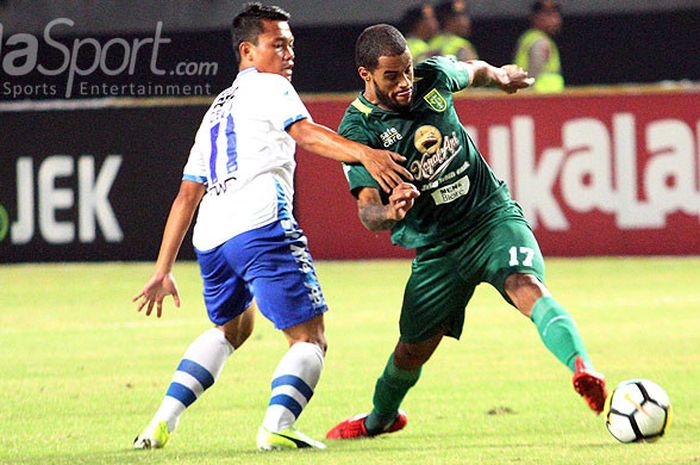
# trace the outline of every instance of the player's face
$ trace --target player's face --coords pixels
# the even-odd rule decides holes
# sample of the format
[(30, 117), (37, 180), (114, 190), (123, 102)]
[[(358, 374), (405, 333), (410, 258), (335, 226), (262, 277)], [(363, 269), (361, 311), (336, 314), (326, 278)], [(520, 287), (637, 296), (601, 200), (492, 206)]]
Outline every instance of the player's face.
[(370, 73), (371, 78), (369, 82), (372, 91), (380, 107), (391, 110), (398, 111), (408, 110), (412, 101), (413, 93), (413, 69), (412, 56), (407, 49), (402, 55), (394, 56), (381, 56), (378, 61), (378, 65), (376, 69)]
[(291, 81), (293, 70), (295, 53), (293, 49), (294, 43), (294, 39), (288, 22), (282, 21), (262, 20), (263, 29), (257, 38), (257, 44), (252, 44), (251, 55), (251, 61), (253, 65), (258, 71), (267, 73), (278, 74)]

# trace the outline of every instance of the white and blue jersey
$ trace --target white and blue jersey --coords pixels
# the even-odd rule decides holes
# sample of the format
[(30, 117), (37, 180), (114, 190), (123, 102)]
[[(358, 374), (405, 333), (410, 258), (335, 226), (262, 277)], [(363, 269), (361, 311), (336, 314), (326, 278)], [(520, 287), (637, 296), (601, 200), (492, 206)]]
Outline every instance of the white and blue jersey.
[(251, 67), (240, 72), (231, 87), (219, 94), (205, 115), (184, 169), (183, 180), (198, 182), (206, 185), (206, 192), (200, 204), (194, 229), (193, 240), (204, 282), (204, 298), (210, 319), (217, 325), (221, 325), (241, 314), (251, 303), (254, 296), (259, 310), (281, 330), (309, 320), (323, 313), (327, 309), (307, 246), (307, 239), (292, 216), (296, 143), (286, 131), (289, 126), (303, 119), (310, 119), (310, 115), (290, 82), (282, 76), (259, 72)]
[(194, 229), (193, 242), (195, 248), (202, 251), (211, 249), (239, 234), (271, 223), (285, 215), (290, 215), (294, 192), (293, 177), (296, 164), (294, 157), (296, 144), (286, 131), (290, 125), (302, 119), (310, 119), (310, 115), (290, 82), (280, 75), (259, 72), (254, 68), (247, 68), (239, 73), (232, 86), (219, 94), (207, 112), (196, 135), (182, 179), (204, 183), (207, 189), (200, 205)]

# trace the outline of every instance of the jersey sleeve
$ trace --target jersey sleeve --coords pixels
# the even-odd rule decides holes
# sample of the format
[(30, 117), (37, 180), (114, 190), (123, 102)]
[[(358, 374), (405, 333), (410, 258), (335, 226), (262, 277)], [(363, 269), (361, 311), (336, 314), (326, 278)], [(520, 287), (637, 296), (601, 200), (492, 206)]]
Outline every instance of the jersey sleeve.
[(419, 76), (430, 73), (437, 73), (436, 78), (444, 80), (448, 90), (453, 93), (463, 90), (470, 84), (471, 77), (466, 63), (457, 61), (446, 57), (434, 57), (416, 65), (416, 75)]
[[(376, 188), (382, 192), (381, 188), (362, 164), (355, 164), (343, 163), (343, 169), (352, 194), (356, 196), (360, 189), (366, 187)], [(342, 120), (338, 129), (338, 133), (342, 136), (350, 140), (373, 147), (374, 145), (369, 134), (364, 128), (362, 122), (357, 118), (361, 117), (348, 112)]]
[(287, 130), (292, 124), (303, 119), (307, 119), (311, 120), (311, 116), (293, 86), (288, 80), (281, 76), (273, 75), (270, 80), (270, 88), (265, 100), (265, 111), (275, 129), (282, 130)]
[[(204, 122), (196, 134), (195, 139), (188, 158), (183, 170), (182, 180), (197, 182), (203, 184), (207, 185), (207, 156), (211, 150), (211, 142), (205, 137)], [(204, 120), (206, 122), (206, 115)]]
[(351, 164), (343, 163), (343, 169), (351, 192), (355, 197), (361, 189), (367, 187), (376, 189), (383, 192), (378, 184), (367, 171), (364, 166), (356, 164)]

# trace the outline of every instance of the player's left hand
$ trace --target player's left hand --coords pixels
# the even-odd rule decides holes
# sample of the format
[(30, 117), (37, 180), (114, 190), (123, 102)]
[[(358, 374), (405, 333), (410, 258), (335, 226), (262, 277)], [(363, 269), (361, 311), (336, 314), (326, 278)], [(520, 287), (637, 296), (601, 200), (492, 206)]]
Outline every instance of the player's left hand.
[(406, 158), (396, 153), (386, 150), (382, 150), (367, 148), (362, 159), (362, 164), (385, 192), (391, 193), (392, 189), (397, 186), (405, 180), (413, 180), (413, 175), (404, 167), (397, 162), (404, 162)]
[(496, 85), (505, 92), (511, 94), (516, 92), (521, 89), (533, 86), (535, 79), (529, 76), (527, 71), (514, 64), (508, 64), (496, 69)]
[(389, 198), (387, 219), (394, 221), (400, 221), (405, 218), (409, 210), (413, 207), (415, 199), (420, 196), (420, 192), (418, 190), (413, 184), (402, 182), (394, 188), (390, 197)]
[(146, 316), (150, 316), (153, 310), (154, 304), (156, 307), (156, 315), (159, 319), (162, 315), (163, 301), (166, 296), (171, 295), (176, 307), (180, 308), (180, 300), (177, 285), (174, 277), (171, 272), (163, 275), (158, 274), (154, 274), (139, 293), (132, 298), (132, 302), (142, 299), (138, 304), (137, 311), (141, 312), (143, 308), (147, 305)]

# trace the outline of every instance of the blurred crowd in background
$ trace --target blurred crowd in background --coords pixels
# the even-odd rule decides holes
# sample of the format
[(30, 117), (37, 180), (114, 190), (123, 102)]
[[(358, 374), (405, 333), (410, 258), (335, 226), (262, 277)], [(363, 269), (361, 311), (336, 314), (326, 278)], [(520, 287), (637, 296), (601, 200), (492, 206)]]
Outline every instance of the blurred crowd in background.
[[(472, 24), (467, 4), (464, 0), (449, 0), (437, 4), (427, 3), (418, 4), (405, 12), (401, 20), (401, 27), (416, 63), (436, 55), (452, 57), (457, 60), (464, 61), (480, 59), (478, 50), (470, 40)], [(531, 5), (529, 20), (529, 28), (525, 30), (513, 46), (513, 62), (529, 72), (531, 76), (536, 77), (535, 91), (549, 93), (560, 92), (565, 88), (558, 48), (555, 39), (562, 26), (562, 17), (560, 5), (552, 0), (538, 0)]]
[[(700, 64), (697, 39), (700, 29), (700, 0), (574, 0), (382, 0), (260, 0), (289, 10), (297, 54), (294, 81), (296, 89), (304, 93), (355, 92), (360, 84), (353, 58), (355, 41), (366, 26), (385, 22), (399, 27), (406, 36), (417, 61), (436, 54), (454, 56), (457, 60), (481, 59), (498, 66), (515, 62), (536, 78), (535, 92), (557, 92), (585, 86), (650, 85), (669, 87), (700, 86)], [(160, 85), (203, 87), (205, 95), (213, 95), (230, 85), (231, 71), (236, 69), (231, 49), (229, 28), (232, 14), (248, 0), (172, 0), (148, 3), (138, 0), (76, 0), (68, 1), (36, 0), (0, 0), (0, 100), (104, 97), (116, 95), (103, 92), (81, 92), (81, 85), (153, 86)]]

